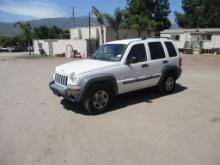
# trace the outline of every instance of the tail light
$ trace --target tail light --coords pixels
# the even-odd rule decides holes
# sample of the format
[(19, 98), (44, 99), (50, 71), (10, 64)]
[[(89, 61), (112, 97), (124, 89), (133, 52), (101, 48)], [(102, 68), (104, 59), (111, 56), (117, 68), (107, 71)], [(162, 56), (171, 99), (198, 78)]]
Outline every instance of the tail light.
[(182, 65), (182, 58), (180, 56), (179, 63), (180, 68)]

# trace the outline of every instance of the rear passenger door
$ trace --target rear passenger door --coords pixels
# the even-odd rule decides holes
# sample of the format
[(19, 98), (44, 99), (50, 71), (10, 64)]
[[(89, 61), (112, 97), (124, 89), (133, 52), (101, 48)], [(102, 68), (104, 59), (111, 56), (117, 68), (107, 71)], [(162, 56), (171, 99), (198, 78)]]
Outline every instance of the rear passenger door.
[(157, 85), (158, 82), (160, 78), (162, 71), (163, 67), (167, 66), (168, 64), (168, 60), (165, 53), (163, 44), (159, 41), (152, 41), (147, 43), (147, 47), (149, 52), (150, 58), (149, 65), (151, 69), (149, 69), (149, 73), (152, 78), (151, 81), (152, 85)]

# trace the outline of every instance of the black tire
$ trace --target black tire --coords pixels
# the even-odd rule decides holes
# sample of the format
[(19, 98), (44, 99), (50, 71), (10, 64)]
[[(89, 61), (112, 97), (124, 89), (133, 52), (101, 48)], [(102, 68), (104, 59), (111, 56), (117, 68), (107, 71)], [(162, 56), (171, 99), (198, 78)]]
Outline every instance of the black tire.
[[(112, 89), (108, 86), (104, 84), (97, 84), (93, 85), (89, 88), (87, 93), (84, 99), (83, 98), (83, 103), (84, 107), (87, 111), (89, 114), (93, 114), (93, 115), (102, 113), (108, 111), (111, 103), (112, 97), (113, 99)], [(107, 103), (106, 100), (106, 96), (107, 98)], [(103, 104), (103, 108), (102, 106)], [(101, 98), (98, 98), (99, 97)]]
[[(167, 76), (163, 76), (165, 77), (161, 79), (163, 80), (159, 83), (158, 88), (160, 93), (163, 94), (169, 94), (173, 92), (175, 88), (176, 84), (176, 80), (174, 75), (170, 74), (165, 75)], [(170, 86), (168, 85), (169, 83), (170, 85)]]

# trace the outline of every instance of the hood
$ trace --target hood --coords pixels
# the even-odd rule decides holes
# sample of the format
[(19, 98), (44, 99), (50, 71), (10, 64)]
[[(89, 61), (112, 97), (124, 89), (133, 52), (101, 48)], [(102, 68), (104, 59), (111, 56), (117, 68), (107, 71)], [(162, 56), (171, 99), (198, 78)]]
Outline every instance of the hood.
[(60, 73), (69, 74), (73, 73), (74, 72), (75, 74), (79, 74), (91, 71), (98, 69), (103, 69), (110, 68), (115, 66), (120, 65), (120, 62), (112, 62), (104, 61), (89, 59), (83, 59), (85, 60), (80, 60), (64, 64), (56, 67), (56, 72)]

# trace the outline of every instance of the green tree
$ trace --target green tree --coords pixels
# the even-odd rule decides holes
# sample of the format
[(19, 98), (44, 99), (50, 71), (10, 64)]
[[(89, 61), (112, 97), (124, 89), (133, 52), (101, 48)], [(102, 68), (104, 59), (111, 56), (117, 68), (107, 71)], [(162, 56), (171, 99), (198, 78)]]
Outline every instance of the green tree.
[(4, 36), (0, 36), (0, 46), (5, 47), (13, 47), (22, 46), (22, 47), (27, 45), (25, 44), (22, 37), (20, 36), (8, 37)]
[(204, 0), (204, 3), (202, 7), (203, 14), (202, 15), (202, 21), (199, 21), (202, 23), (202, 27), (220, 27), (220, 15), (219, 17), (220, 11), (220, 1), (218, 0)]
[(177, 24), (181, 27), (186, 28), (198, 28), (215, 27), (219, 27), (220, 25), (220, 19), (219, 15), (220, 11), (220, 1), (218, 0), (182, 0), (182, 3), (183, 13), (175, 12), (176, 20)]
[(135, 16), (130, 16), (128, 19), (129, 23), (129, 27), (130, 27), (138, 32), (138, 37), (140, 37), (142, 32), (145, 31), (147, 31), (148, 35), (149, 35), (151, 31), (155, 29), (155, 22), (153, 20), (149, 19), (149, 17), (142, 15), (144, 16), (133, 15)]
[(49, 30), (49, 38), (55, 39), (60, 38), (61, 38), (61, 36), (64, 32), (64, 31), (56, 26), (52, 26)]
[(201, 20), (202, 14), (204, 12), (200, 11), (202, 10), (203, 1), (201, 0), (183, 0), (182, 2), (182, 6), (184, 13), (181, 13), (175, 12), (176, 20), (177, 24), (181, 27), (188, 28), (195, 28), (200, 26), (199, 20)]
[(12, 39), (9, 37), (4, 36), (0, 36), (0, 46), (5, 47), (13, 46)]
[(52, 39), (65, 38), (69, 38), (69, 31), (64, 30), (59, 28), (56, 26), (49, 27), (45, 26), (38, 26), (40, 27), (36, 27), (33, 29), (34, 33), (34, 37), (38, 39)]
[(155, 0), (154, 3), (154, 5), (153, 18), (156, 23), (156, 35), (159, 35), (159, 32), (166, 29), (170, 28), (171, 24), (169, 18), (168, 20), (168, 16), (170, 13), (171, 12), (169, 6), (169, 1), (167, 0)]
[(155, 28), (155, 22), (153, 19), (154, 4), (153, 0), (127, 0), (127, 3), (128, 7), (126, 8), (127, 12), (126, 10), (125, 20), (127, 24), (127, 27), (131, 28), (137, 31), (138, 32), (138, 36), (140, 37), (142, 32), (145, 31), (149, 32), (148, 33)]
[(38, 26), (40, 27), (36, 27), (33, 29), (35, 38), (40, 39), (49, 39), (49, 28), (46, 26)]
[(123, 19), (123, 14), (121, 10), (119, 9), (121, 8), (116, 8), (114, 11), (114, 15), (112, 16), (109, 14), (105, 13), (104, 16), (111, 28), (113, 28), (114, 32), (115, 30), (116, 35), (116, 39), (119, 39), (119, 28), (121, 27)]
[(103, 14), (94, 6), (92, 6), (92, 15), (93, 13), (96, 17), (96, 18), (100, 25), (101, 33), (101, 41), (103, 45), (104, 43), (104, 32), (103, 28), (104, 22)]
[(30, 47), (32, 44), (31, 45), (32, 41), (32, 28), (30, 24), (29, 23), (25, 23), (23, 24), (19, 22), (17, 22), (16, 24), (15, 22), (15, 27), (16, 27), (18, 26), (22, 32), (22, 37), (24, 41), (29, 48), (29, 55), (31, 55), (31, 51)]

